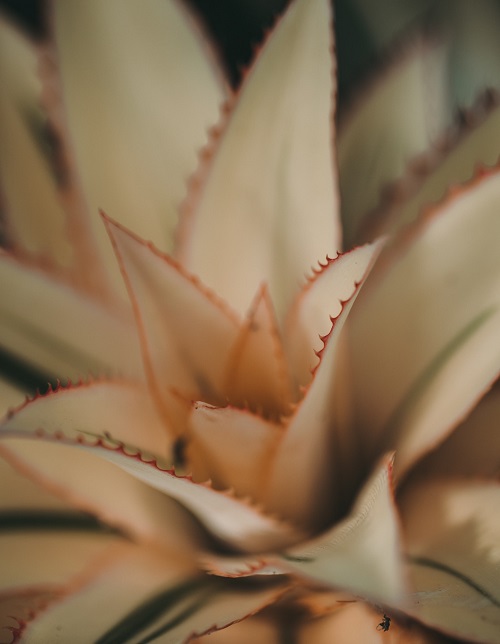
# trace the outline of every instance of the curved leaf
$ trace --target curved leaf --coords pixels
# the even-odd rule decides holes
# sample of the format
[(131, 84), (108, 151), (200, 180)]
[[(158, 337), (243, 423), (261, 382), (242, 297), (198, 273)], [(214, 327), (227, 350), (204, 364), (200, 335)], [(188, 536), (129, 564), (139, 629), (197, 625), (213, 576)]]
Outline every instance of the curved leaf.
[(412, 597), (414, 603), (409, 612), (426, 624), (457, 637), (477, 642), (496, 643), (500, 642), (500, 557), (498, 547), (500, 535), (500, 521), (496, 509), (500, 498), (500, 488), (497, 482), (491, 483), (452, 480), (423, 482), (406, 490), (400, 501), (408, 554), (408, 565), (414, 593)]
[(196, 152), (205, 142), (207, 128), (218, 118), (218, 108), (225, 95), (223, 84), (208, 56), (206, 47), (186, 10), (175, 1), (152, 0), (145, 6), (132, 0), (89, 1), (82, 3), (68, 3), (63, 0), (54, 0), (52, 20), (57, 57), (60, 87), (67, 126), (67, 135), (71, 140), (99, 246), (106, 257), (108, 269), (119, 280), (112, 251), (98, 216), (99, 209), (103, 209), (161, 247), (170, 250), (173, 242), (173, 230), (177, 221), (177, 207), (184, 195), (186, 181), (196, 165)]
[(356, 248), (333, 259), (328, 259), (326, 264), (320, 266), (303, 289), (299, 292), (288, 313), (285, 326), (285, 344), (297, 386), (304, 386), (310, 381), (313, 370), (317, 363), (317, 354), (322, 348), (321, 337), (326, 337), (330, 330), (332, 320), (340, 314), (343, 305), (354, 293), (357, 285), (362, 279), (382, 249), (381, 241)]
[[(208, 484), (197, 484), (190, 477), (178, 476), (163, 460), (159, 460), (130, 443), (125, 443), (113, 437), (113, 429), (117, 429), (121, 420), (132, 429), (138, 427), (126, 412), (127, 406), (110, 410), (111, 434), (99, 429), (99, 419), (84, 426), (83, 419), (60, 424), (56, 433), (41, 432), (43, 425), (37, 417), (35, 403), (33, 412), (31, 422), (21, 411), (5, 421), (0, 430), (0, 438), (10, 452), (15, 451), (19, 459), (41, 471), (45, 479), (57, 481), (62, 493), (66, 487), (81, 508), (82, 501), (89, 502), (91, 509), (102, 513), (108, 522), (123, 525), (132, 532), (165, 541), (171, 540), (180, 551), (192, 547), (192, 541), (197, 538), (197, 532), (174, 504), (169, 503), (170, 497), (178, 501), (193, 513), (210, 532), (233, 547), (255, 551), (281, 547), (294, 541), (298, 535), (288, 526), (264, 514), (256, 508), (228, 493), (216, 491)], [(119, 466), (113, 467), (80, 453), (82, 450)], [(189, 531), (193, 539), (186, 539)], [(92, 476), (87, 475), (91, 466)], [(148, 484), (144, 489), (140, 482)], [(176, 522), (176, 531), (171, 527)]]
[(239, 321), (226, 304), (174, 261), (120, 226), (106, 219), (107, 226), (114, 245), (134, 309), (150, 385), (173, 430), (182, 434), (190, 401), (200, 399), (211, 403), (224, 402), (223, 391), (226, 364), (229, 358), (230, 349), (237, 336)]
[(294, 293), (317, 258), (332, 254), (341, 246), (333, 155), (333, 119), (335, 86), (333, 75), (330, 4), (325, 0), (296, 0), (275, 28), (247, 76), (201, 188), (181, 231), (180, 258), (190, 268), (243, 314), (262, 281), (267, 283), (280, 320)]
[(447, 199), (418, 222), (405, 234), (401, 234), (373, 270), (350, 316), (351, 361), (354, 387), (353, 394), (355, 422), (360, 431), (360, 448), (368, 459), (388, 445), (397, 445), (397, 470), (402, 474), (420, 457), (445, 438), (486, 392), (497, 377), (500, 358), (497, 336), (499, 324), (500, 284), (497, 241), (500, 236), (500, 219), (497, 215), (497, 205), (500, 194), (500, 172), (495, 170), (480, 173), (471, 184), (451, 192)]
[[(346, 320), (380, 247), (379, 243), (366, 248), (360, 261), (362, 267), (356, 266), (358, 283), (351, 283), (350, 299), (342, 303), (341, 310), (333, 321), (329, 335), (323, 338), (324, 345), (314, 377), (303, 399), (288, 419), (283, 437), (276, 451), (269, 478), (269, 484), (266, 496), (266, 505), (282, 516), (289, 518), (307, 529), (321, 529), (345, 510), (341, 502), (350, 502), (355, 491), (341, 487), (340, 480), (344, 469), (357, 467), (355, 461), (346, 452), (342, 433), (341, 414), (345, 403), (342, 399), (345, 395), (343, 373), (345, 367), (342, 340), (342, 330)], [(318, 278), (318, 285), (306, 303), (313, 305), (319, 300), (323, 303), (323, 287), (328, 291), (330, 272), (334, 279), (337, 275), (334, 264)], [(321, 321), (311, 312), (316, 328)], [(346, 266), (344, 262), (337, 266)]]

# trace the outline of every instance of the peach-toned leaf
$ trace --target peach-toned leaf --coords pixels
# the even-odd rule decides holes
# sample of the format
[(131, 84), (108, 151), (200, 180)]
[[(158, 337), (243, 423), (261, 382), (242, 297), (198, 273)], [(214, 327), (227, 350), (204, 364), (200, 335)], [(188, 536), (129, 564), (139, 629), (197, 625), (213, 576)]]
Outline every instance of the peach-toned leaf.
[(106, 432), (114, 439), (123, 443), (132, 443), (141, 451), (150, 453), (158, 458), (165, 458), (169, 451), (170, 445), (168, 431), (157, 411), (152, 399), (144, 386), (128, 381), (98, 381), (66, 388), (60, 387), (56, 391), (27, 402), (17, 410), (11, 411), (6, 418), (6, 427), (22, 431), (39, 428), (52, 435), (60, 431), (75, 431), (92, 432), (93, 426), (99, 434)]
[(315, 539), (287, 550), (280, 560), (282, 566), (322, 584), (350, 591), (359, 596), (386, 604), (401, 605), (404, 587), (400, 549), (398, 520), (391, 487), (392, 458), (385, 457), (382, 464), (378, 465), (360, 493), (352, 509), (345, 519)]
[(500, 487), (497, 483), (472, 482), (468, 479), (425, 483), (409, 488), (400, 500), (408, 554), (408, 564), (414, 593), (412, 597), (414, 603), (409, 612), (427, 624), (456, 637), (487, 644), (500, 642), (500, 555), (498, 545), (500, 537), (500, 521), (496, 509), (500, 501)]
[[(54, 433), (43, 432), (43, 426), (34, 416), (32, 424), (23, 418), (22, 410), (6, 421), (0, 429), (0, 439), (9, 453), (15, 452), (16, 458), (40, 472), (46, 481), (55, 481), (61, 494), (65, 491), (78, 507), (83, 507), (87, 503), (92, 511), (103, 517), (107, 522), (124, 526), (129, 531), (158, 539), (172, 540), (181, 553), (197, 535), (197, 531), (187, 523), (180, 510), (170, 502), (170, 497), (178, 501), (195, 515), (208, 530), (234, 547), (256, 551), (277, 547), (283, 547), (296, 539), (296, 533), (287, 525), (265, 515), (257, 508), (229, 493), (214, 490), (208, 483), (198, 485), (190, 477), (178, 476), (168, 464), (171, 458), (158, 459), (130, 443), (114, 438), (113, 429), (118, 429), (118, 418), (126, 415), (125, 406), (123, 410), (115, 408), (109, 416), (113, 425), (109, 434), (98, 418), (85, 425), (77, 419), (70, 419)], [(191, 529), (191, 539), (185, 538), (185, 546), (178, 542), (177, 536)], [(134, 423), (129, 413), (129, 420), (123, 419), (125, 425)], [(145, 422), (144, 418), (137, 428), (138, 432)], [(89, 467), (92, 472), (92, 477), (88, 477)], [(100, 465), (97, 456), (104, 460)], [(119, 467), (110, 467), (109, 462)], [(173, 520), (178, 525), (173, 529)]]
[(288, 314), (285, 329), (285, 343), (296, 385), (305, 386), (310, 380), (313, 369), (318, 362), (315, 353), (321, 349), (321, 338), (327, 335), (331, 327), (331, 320), (339, 316), (343, 303), (353, 295), (357, 284), (363, 277), (381, 250), (382, 242), (360, 247), (327, 261), (326, 265), (321, 265), (319, 269), (297, 296)]
[(30, 622), (56, 601), (60, 600), (71, 587), (77, 585), (80, 577), (101, 562), (103, 558), (109, 556), (122, 540), (97, 528), (93, 530), (77, 521), (72, 524), (69, 515), (64, 525), (49, 514), (46, 518), (38, 515), (37, 520), (30, 524), (26, 516), (19, 517), (22, 530), (16, 529), (15, 523), (2, 516), (0, 528), (0, 604), (0, 643), (25, 641), (24, 634)]
[[(22, 641), (37, 644), (48, 642), (62, 644), (69, 641), (117, 642), (131, 641), (139, 642), (138, 636), (146, 634), (151, 625), (163, 613), (176, 608), (199, 586), (200, 582), (193, 567), (165, 555), (164, 551), (141, 547), (133, 544), (121, 543), (111, 549), (70, 585), (61, 600), (50, 605), (29, 624), (25, 630)], [(127, 629), (121, 628), (118, 633), (113, 632), (116, 626), (127, 619)], [(53, 563), (58, 554), (54, 553), (49, 560)], [(70, 541), (65, 548), (70, 548)]]
[(116, 270), (115, 261), (97, 213), (101, 208), (161, 247), (171, 249), (172, 232), (177, 220), (177, 207), (184, 195), (186, 181), (196, 165), (196, 152), (206, 141), (206, 129), (218, 118), (218, 108), (226, 93), (217, 71), (207, 55), (207, 49), (186, 9), (174, 1), (152, 0), (145, 5), (129, 0), (73, 2), (54, 0), (52, 20), (68, 133), (74, 146), (75, 156), (101, 248), (107, 256), (110, 270)]
[(489, 172), (481, 172), (472, 183), (451, 193), (447, 199), (398, 239), (372, 272), (350, 317), (351, 363), (353, 375), (356, 426), (360, 429), (364, 454), (373, 456), (390, 445), (397, 445), (396, 468), (401, 474), (419, 457), (444, 439), (451, 429), (460, 422), (496, 379), (500, 362), (500, 349), (497, 340), (499, 326), (500, 282), (497, 241), (500, 237), (500, 219), (497, 215), (497, 204), (500, 197), (500, 172), (496, 169)]
[(139, 346), (132, 320), (129, 314), (120, 310), (107, 310), (88, 297), (75, 291), (69, 285), (51, 278), (40, 271), (16, 260), (0, 252), (0, 344), (6, 349), (44, 372), (61, 377), (77, 378), (89, 372), (95, 375), (108, 374), (120, 374), (141, 377), (142, 369)]
[(175, 262), (116, 224), (106, 220), (133, 304), (142, 344), (146, 367), (151, 386), (171, 422), (180, 424), (175, 431), (183, 431), (183, 417), (180, 423), (176, 415), (179, 394), (187, 401), (201, 399), (211, 402), (223, 402), (221, 395), (225, 375), (224, 371), (230, 349), (237, 335), (239, 324), (237, 319), (226, 306)]
[(319, 257), (334, 253), (341, 246), (333, 156), (333, 104), (335, 88), (333, 71), (330, 3), (325, 0), (295, 0), (270, 36), (246, 78), (194, 208), (184, 226), (181, 236), (180, 256), (187, 266), (243, 313), (261, 283), (267, 282), (280, 319), (306, 273)]
[(264, 285), (259, 291), (230, 353), (226, 374), (226, 382), (225, 391), (230, 403), (247, 406), (254, 410), (258, 410), (269, 416), (278, 417), (288, 411), (291, 395), (288, 369), (280, 332), (276, 321), (272, 303), (267, 289)]
[(193, 446), (214, 485), (222, 489), (232, 488), (239, 497), (249, 496), (255, 501), (261, 500), (270, 463), (282, 434), (282, 427), (247, 411), (230, 407), (218, 408), (201, 403), (195, 403), (190, 418), (190, 436), (193, 442)]
[(497, 134), (500, 128), (500, 101), (499, 96), (489, 91), (479, 97), (472, 109), (461, 113), (459, 124), (454, 125), (427, 151), (411, 160), (403, 176), (388, 187), (376, 208), (367, 215), (361, 234), (363, 238), (370, 238), (375, 235), (393, 233), (403, 226), (415, 220), (425, 206), (442, 199), (451, 185), (470, 180), (479, 164), (491, 166), (496, 164), (500, 156), (497, 139)]
[(3, 455), (23, 473), (48, 488), (50, 492), (76, 507), (96, 515), (106, 522), (135, 535), (184, 551), (197, 537), (197, 531), (183, 511), (167, 497), (99, 458), (63, 443), (62, 437), (67, 436), (93, 444), (100, 440), (109, 450), (133, 438), (149, 453), (153, 450), (164, 457), (168, 456), (169, 446), (165, 430), (146, 392), (131, 384), (102, 382), (61, 390), (38, 398), (7, 415), (0, 430), (0, 449)]
[[(287, 422), (286, 430), (276, 452), (269, 479), (269, 486), (266, 496), (266, 504), (279, 514), (307, 527), (324, 527), (324, 523), (330, 521), (346, 508), (340, 508), (340, 500), (350, 493), (340, 486), (341, 472), (346, 466), (346, 457), (340, 434), (340, 416), (345, 403), (340, 399), (344, 394), (344, 367), (341, 338), (341, 332), (377, 251), (381, 243), (372, 245), (362, 263), (362, 271), (357, 272), (358, 283), (351, 285), (351, 295), (331, 324), (331, 330), (324, 339), (324, 347), (320, 355), (320, 362), (314, 374), (314, 378), (303, 399)], [(349, 458), (349, 467), (356, 467)]]
[(345, 241), (349, 247), (358, 239), (358, 229), (364, 215), (377, 204), (384, 184), (400, 175), (409, 159), (416, 154), (423, 151), (446, 124), (447, 109), (445, 91), (445, 50), (442, 44), (415, 37), (404, 52), (396, 51), (388, 68), (372, 85), (355, 105), (346, 111), (346, 117), (339, 127), (338, 154), (340, 185)]

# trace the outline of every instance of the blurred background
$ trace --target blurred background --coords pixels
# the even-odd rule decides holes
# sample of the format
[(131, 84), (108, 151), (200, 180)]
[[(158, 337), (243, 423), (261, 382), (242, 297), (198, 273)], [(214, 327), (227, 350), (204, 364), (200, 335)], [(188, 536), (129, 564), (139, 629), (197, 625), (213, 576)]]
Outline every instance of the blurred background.
[[(241, 71), (251, 60), (254, 48), (261, 41), (266, 29), (270, 28), (289, 0), (188, 0), (189, 4), (195, 9), (218, 46), (220, 54), (226, 65), (231, 82), (236, 86), (241, 76)], [(364, 10), (371, 4), (366, 0), (335, 0), (337, 43), (340, 74), (339, 83), (344, 96), (352, 86), (370, 68), (377, 56), (378, 43), (370, 31), (370, 10)], [(45, 34), (44, 0), (0, 0), (1, 9), (17, 20), (37, 38), (43, 38)], [(420, 0), (378, 1), (372, 4), (381, 20), (386, 15), (384, 22), (388, 20), (387, 16), (394, 13), (400, 15), (389, 20), (393, 30), (399, 29), (406, 20), (410, 22), (418, 14), (427, 13), (429, 2)], [(399, 5), (409, 5), (407, 13), (397, 9)]]
[[(394, 0), (332, 0), (334, 5), (340, 104), (344, 104), (356, 87), (399, 41), (415, 30), (451, 34), (456, 48), (456, 65), (451, 71), (455, 85), (460, 85), (462, 75), (476, 75), (475, 82), (462, 89), (457, 89), (457, 103), (466, 105), (474, 99), (477, 88), (496, 84), (496, 77), (500, 75), (500, 0)], [(252, 58), (254, 50), (290, 0), (185, 0), (199, 16), (209, 34), (216, 44), (233, 86), (237, 86), (244, 68)], [(12, 16), (37, 38), (43, 39), (45, 35), (45, 7), (48, 0), (0, 0), (0, 10)]]

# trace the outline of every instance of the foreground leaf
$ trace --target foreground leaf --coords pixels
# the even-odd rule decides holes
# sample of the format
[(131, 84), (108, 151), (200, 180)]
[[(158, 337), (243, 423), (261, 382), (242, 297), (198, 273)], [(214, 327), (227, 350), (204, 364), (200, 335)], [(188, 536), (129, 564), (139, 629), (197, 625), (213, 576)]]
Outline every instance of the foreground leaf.
[[(6, 417), (0, 431), (0, 452), (22, 472), (60, 498), (78, 508), (96, 515), (108, 524), (117, 526), (126, 532), (177, 549), (181, 554), (187, 546), (188, 553), (196, 541), (198, 532), (189, 519), (171, 499), (96, 456), (68, 446), (73, 442), (77, 444), (79, 440), (95, 446), (100, 443), (103, 452), (118, 448), (134, 436), (152, 460), (151, 451), (159, 453), (165, 459), (169, 444), (163, 425), (145, 391), (129, 383), (112, 383), (102, 382), (65, 389), (31, 401)], [(64, 437), (70, 439), (66, 445)]]
[[(32, 413), (30, 419), (22, 410), (5, 421), (0, 431), (0, 440), (7, 450), (16, 453), (17, 458), (43, 473), (43, 477), (49, 481), (53, 479), (58, 483), (61, 493), (74, 495), (77, 506), (90, 501), (90, 507), (103, 513), (107, 521), (126, 526), (129, 531), (168, 541), (173, 537), (173, 544), (181, 552), (196, 539), (197, 532), (170, 500), (175, 499), (191, 511), (212, 534), (234, 547), (254, 551), (276, 548), (294, 541), (297, 537), (295, 531), (228, 493), (216, 491), (208, 484), (197, 484), (190, 477), (177, 476), (168, 462), (121, 441), (105, 430), (98, 432), (93, 421), (85, 425), (84, 420), (61, 423), (56, 433), (43, 432), (43, 424), (37, 414), (37, 408), (45, 402), (43, 398), (39, 403), (31, 403)], [(112, 417), (112, 430), (119, 426), (120, 411), (118, 407)], [(134, 420), (126, 421), (126, 404), (122, 413), (125, 426)], [(88, 468), (92, 462), (93, 478), (88, 478)], [(99, 459), (113, 463), (112, 468), (104, 462), (99, 466)], [(176, 532), (166, 527), (178, 523)], [(185, 540), (184, 544), (177, 539), (183, 535)], [(190, 531), (192, 539), (185, 539)], [(120, 489), (120, 497), (115, 496)]]
[(489, 483), (454, 480), (443, 482), (431, 480), (427, 485), (423, 484), (407, 489), (401, 501), (408, 553), (408, 565), (414, 592), (412, 599), (416, 604), (408, 611), (428, 625), (456, 636), (476, 642), (495, 643), (500, 642), (500, 598), (499, 594), (500, 562), (498, 543), (500, 536), (500, 522), (494, 508), (498, 507), (500, 496), (500, 488), (497, 482)]
[(376, 469), (363, 488), (347, 518), (314, 540), (286, 551), (281, 560), (282, 566), (313, 580), (332, 587), (348, 590), (359, 596), (397, 606), (401, 605), (404, 586), (400, 549), (398, 521), (391, 489), (392, 459), (387, 458)]

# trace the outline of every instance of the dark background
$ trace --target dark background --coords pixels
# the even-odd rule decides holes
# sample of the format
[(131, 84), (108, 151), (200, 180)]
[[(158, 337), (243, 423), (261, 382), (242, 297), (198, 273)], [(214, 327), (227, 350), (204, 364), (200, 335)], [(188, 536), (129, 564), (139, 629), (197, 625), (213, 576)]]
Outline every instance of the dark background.
[[(251, 60), (254, 46), (261, 42), (265, 30), (272, 26), (278, 15), (283, 11), (289, 0), (186, 0), (200, 16), (218, 47), (226, 66), (230, 80), (236, 87), (241, 75), (241, 71)], [(367, 33), (350, 4), (350, 0), (335, 0), (335, 11), (336, 46), (339, 62), (339, 86), (342, 99), (349, 93), (359, 77), (367, 73), (374, 58), (373, 50)], [(0, 9), (12, 16), (36, 37), (41, 38), (45, 37), (44, 18), (44, 0), (0, 0)]]

